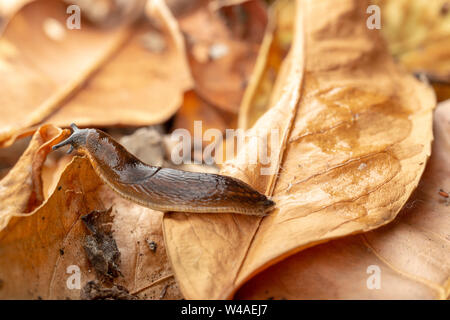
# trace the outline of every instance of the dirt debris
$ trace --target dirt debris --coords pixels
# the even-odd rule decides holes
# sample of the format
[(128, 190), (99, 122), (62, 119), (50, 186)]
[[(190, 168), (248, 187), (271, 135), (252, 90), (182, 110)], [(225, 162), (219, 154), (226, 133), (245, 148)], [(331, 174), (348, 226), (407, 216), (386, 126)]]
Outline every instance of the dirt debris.
[(104, 280), (110, 280), (118, 277), (121, 273), (119, 268), (120, 262), (120, 254), (115, 240), (112, 234), (111, 227), (112, 223), (111, 208), (105, 211), (94, 211), (82, 217), (82, 221), (83, 221), (90, 234), (86, 235), (84, 239), (83, 247), (90, 263), (96, 271), (99, 276)]
[(114, 285), (111, 287), (102, 287), (101, 283), (97, 280), (93, 281), (88, 281), (81, 291), (80, 296), (81, 300), (135, 300), (139, 299), (135, 296), (130, 294), (128, 290), (124, 287), (119, 285)]

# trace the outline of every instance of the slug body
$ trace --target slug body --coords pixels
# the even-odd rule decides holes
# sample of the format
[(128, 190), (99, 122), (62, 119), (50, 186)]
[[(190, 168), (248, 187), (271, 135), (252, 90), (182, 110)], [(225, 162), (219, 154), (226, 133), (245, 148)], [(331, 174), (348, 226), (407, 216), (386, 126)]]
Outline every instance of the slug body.
[(66, 145), (71, 145), (69, 152), (75, 149), (81, 154), (87, 156), (99, 177), (116, 192), (123, 197), (146, 207), (160, 211), (201, 212), (229, 212), (250, 215), (264, 215), (274, 206), (274, 202), (245, 183), (235, 178), (214, 174), (190, 172), (147, 165), (131, 154), (126, 149), (107, 134), (97, 129), (79, 129), (72, 123), (73, 132), (70, 137), (53, 147), (54, 150)]

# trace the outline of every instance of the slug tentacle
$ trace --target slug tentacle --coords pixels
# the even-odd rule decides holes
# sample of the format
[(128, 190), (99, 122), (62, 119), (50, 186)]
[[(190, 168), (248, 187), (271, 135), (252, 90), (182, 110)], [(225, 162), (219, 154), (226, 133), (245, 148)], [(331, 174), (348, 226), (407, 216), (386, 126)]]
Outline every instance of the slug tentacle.
[(52, 150), (56, 150), (64, 146), (69, 145), (70, 145), (70, 147), (67, 153), (68, 154), (70, 154), (74, 149), (74, 143), (76, 143), (77, 137), (77, 132), (78, 134), (81, 130), (73, 123), (69, 126), (72, 128), (72, 134), (65, 140), (64, 140), (58, 144), (54, 145), (52, 148)]
[(78, 129), (74, 123), (71, 127), (73, 131), (70, 137), (53, 147), (55, 150), (68, 144), (79, 153), (87, 156), (96, 172), (106, 184), (123, 197), (141, 205), (161, 211), (202, 212), (229, 212), (250, 215), (257, 215), (262, 216), (272, 209), (275, 203), (242, 181), (231, 177), (215, 174), (191, 172), (167, 168), (163, 168), (147, 165), (128, 152), (125, 148), (104, 132), (96, 129)]

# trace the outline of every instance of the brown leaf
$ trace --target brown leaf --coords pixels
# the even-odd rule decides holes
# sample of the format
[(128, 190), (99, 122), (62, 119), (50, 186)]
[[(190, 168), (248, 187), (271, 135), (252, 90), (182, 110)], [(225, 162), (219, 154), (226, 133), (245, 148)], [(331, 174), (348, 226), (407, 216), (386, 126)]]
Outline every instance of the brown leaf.
[(448, 0), (438, 0), (430, 2), (425, 0), (373, 0), (374, 3), (380, 6), (382, 14), (382, 33), (387, 38), (389, 47), (392, 53), (396, 56), (400, 57), (411, 52), (446, 39), (450, 34), (448, 8)]
[(30, 141), (31, 137), (28, 137), (20, 140), (8, 147), (0, 149), (0, 179), (2, 179), (17, 162), (20, 157), (24, 152), (28, 145)]
[[(200, 98), (192, 89), (184, 95), (183, 105), (177, 113), (174, 119), (173, 129), (187, 129), (193, 138), (195, 135), (195, 121), (201, 121), (202, 133), (210, 129), (216, 129), (223, 133), (224, 133), (226, 129), (230, 129), (235, 127), (236, 117), (232, 114), (216, 108)], [(205, 147), (207, 145), (213, 142), (219, 142), (217, 141), (208, 141), (202, 140), (201, 144)]]
[[(187, 38), (187, 47), (189, 55), (189, 60), (195, 84), (196, 92), (209, 103), (217, 106), (228, 112), (237, 113), (242, 96), (249, 76), (252, 70), (261, 38), (265, 19), (265, 12), (259, 0), (232, 7), (248, 15), (250, 20), (247, 24), (237, 18), (236, 14), (216, 11), (206, 4), (199, 6), (188, 14), (179, 17), (180, 28)], [(243, 26), (244, 34), (238, 34), (228, 27), (226, 23), (227, 19), (238, 19), (229, 24)], [(252, 30), (257, 27), (257, 31)]]
[(164, 33), (160, 33), (151, 26), (149, 22), (144, 22), (135, 28), (131, 37), (127, 42), (108, 62), (101, 70), (94, 75), (80, 91), (57, 112), (46, 121), (61, 126), (67, 126), (74, 122), (80, 126), (104, 126), (119, 125), (138, 126), (158, 124), (168, 120), (181, 106), (184, 92), (192, 87), (192, 81), (185, 51), (184, 42), (176, 21), (173, 17), (163, 1), (152, 1), (148, 8), (149, 14), (161, 27)]
[(76, 89), (125, 39), (127, 32), (125, 27), (108, 30), (99, 29), (83, 23), (82, 31), (76, 30), (70, 30), (64, 27), (67, 19), (66, 6), (59, 1), (49, 0), (41, 0), (29, 3), (9, 22), (0, 40), (0, 76), (4, 79), (8, 79), (0, 89), (0, 103), (3, 107), (0, 113), (0, 144), (6, 145), (25, 129), (38, 123), (58, 108), (61, 101)]
[(13, 1), (6, 1), (0, 2), (0, 35), (1, 35), (5, 27), (13, 15), (22, 7), (29, 2), (33, 1), (35, 0), (15, 0)]
[[(246, 89), (239, 110), (238, 127), (245, 130), (253, 126), (260, 117), (277, 102), (284, 88), (281, 80), (286, 78), (285, 73), (289, 72), (291, 58), (287, 56), (292, 40), (292, 35), (294, 24), (295, 2), (288, 0), (279, 0), (269, 9), (269, 22), (266, 29), (265, 35), (260, 48), (253, 72)], [(221, 146), (223, 150), (216, 158), (217, 165), (220, 165), (230, 159), (228, 155), (233, 156), (236, 152), (234, 137), (224, 140)]]
[(269, 18), (269, 22), (255, 65), (254, 70), (242, 100), (241, 106), (239, 110), (239, 128), (247, 129), (253, 126), (256, 122), (277, 100), (279, 97), (281, 87), (275, 84), (276, 79), (284, 79), (278, 74), (281, 72), (288, 72), (290, 57), (286, 58), (292, 39), (293, 23), (294, 25), (295, 2), (288, 0), (280, 0), (275, 3), (270, 11)]
[[(248, 133), (263, 140), (275, 129), (279, 134), (273, 139), (267, 139), (271, 160), (270, 165), (248, 163), (257, 148), (257, 141), (251, 139), (233, 160), (223, 166), (221, 173), (243, 179), (261, 192), (271, 195), (278, 207), (266, 218), (258, 218), (226, 214), (195, 215), (172, 213), (165, 216), (164, 227), (168, 252), (182, 292), (186, 298), (230, 298), (235, 291), (249, 279), (272, 264), (308, 247), (339, 237), (374, 229), (392, 221), (417, 185), (429, 154), (432, 136), (431, 123), (435, 98), (432, 90), (398, 68), (393, 62), (377, 30), (369, 30), (366, 26), (366, 1), (344, 0), (337, 7), (334, 1), (299, 1), (296, 5), (296, 16), (289, 72), (283, 73), (281, 96), (275, 105), (259, 119)], [(270, 166), (275, 169), (273, 173), (264, 175), (261, 170)]]
[(54, 191), (60, 178), (62, 173), (65, 169), (68, 164), (72, 161), (74, 155), (62, 154), (57, 152), (53, 152), (48, 155), (42, 167), (41, 173), (42, 181), (42, 187), (44, 199), (48, 199)]
[(20, 158), (17, 163), (0, 182), (0, 231), (5, 228), (11, 218), (15, 216), (25, 215), (41, 204), (44, 200), (42, 189), (41, 170), (47, 155), (51, 150), (51, 146), (59, 142), (68, 134), (51, 125), (46, 125), (37, 130), (30, 142), (28, 147)]
[(383, 24), (382, 31), (387, 40), (391, 51), (398, 60), (409, 70), (416, 73), (424, 73), (431, 81), (437, 93), (438, 102), (450, 98), (450, 15), (448, 11), (449, 2), (446, 0), (438, 0), (431, 2), (424, 0), (377, 0), (374, 2), (381, 6)]
[(125, 1), (117, 0), (94, 0), (90, 1), (82, 0), (63, 0), (68, 5), (74, 4), (79, 6), (84, 18), (96, 25), (103, 27), (111, 27), (123, 22), (125, 20), (134, 20), (136, 17), (141, 15), (146, 2), (146, 0), (129, 0)]
[[(0, 278), (4, 282), (0, 294), (1, 298), (18, 299), (79, 299), (82, 292), (85, 299), (87, 291), (90, 298), (121, 298), (127, 291), (132, 295), (145, 299), (175, 299), (181, 297), (169, 266), (165, 251), (161, 226), (162, 213), (153, 211), (133, 204), (116, 196), (96, 175), (87, 159), (76, 157), (69, 165), (62, 175), (56, 190), (46, 202), (27, 216), (13, 218), (5, 229), (0, 232)], [(96, 264), (92, 265), (88, 260), (83, 245), (88, 232), (80, 217), (93, 211), (98, 211), (106, 215), (111, 207), (111, 235), (117, 245), (120, 256), (119, 270), (121, 275), (113, 279), (111, 283), (97, 282), (94, 289), (92, 281), (99, 277), (95, 270)], [(67, 284), (72, 273), (70, 266), (79, 267), (81, 278), (81, 289), (69, 289)]]
[[(450, 102), (435, 110), (435, 140), (433, 144), (433, 152), (418, 188), (394, 222), (384, 227), (364, 234), (330, 242), (301, 252), (271, 267), (248, 282), (237, 292), (236, 299), (265, 299), (269, 297), (279, 299), (447, 299), (450, 293), (450, 224), (448, 203), (439, 193), (439, 189), (450, 190), (450, 170), (446, 164), (450, 163)], [(381, 271), (380, 289), (369, 290), (366, 284), (368, 277), (367, 268), (372, 265), (378, 266)]]

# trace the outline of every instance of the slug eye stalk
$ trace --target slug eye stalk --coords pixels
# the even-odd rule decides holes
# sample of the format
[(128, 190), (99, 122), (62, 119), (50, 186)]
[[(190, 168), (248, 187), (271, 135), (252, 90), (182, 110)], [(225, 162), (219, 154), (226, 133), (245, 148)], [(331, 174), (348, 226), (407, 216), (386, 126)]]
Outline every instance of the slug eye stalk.
[(70, 136), (65, 140), (57, 144), (52, 147), (52, 150), (56, 150), (67, 145), (70, 145), (70, 147), (68, 151), (67, 150), (67, 154), (69, 154), (73, 151), (75, 147), (74, 145), (77, 139), (77, 133), (81, 132), (81, 131), (73, 122), (70, 126), (72, 130), (72, 132)]

